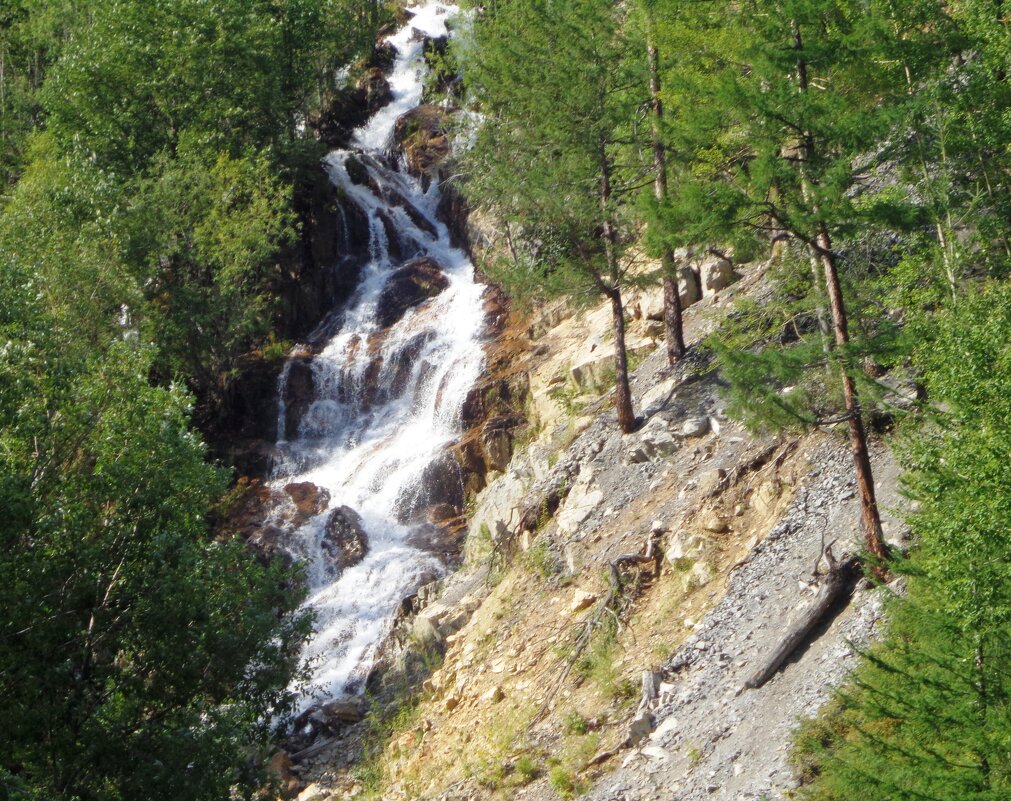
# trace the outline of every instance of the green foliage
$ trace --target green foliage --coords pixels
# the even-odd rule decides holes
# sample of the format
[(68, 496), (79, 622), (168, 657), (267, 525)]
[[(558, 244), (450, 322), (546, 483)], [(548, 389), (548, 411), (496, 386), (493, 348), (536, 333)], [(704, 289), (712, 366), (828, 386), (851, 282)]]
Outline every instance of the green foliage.
[(539, 776), (541, 771), (537, 762), (531, 757), (527, 755), (523, 755), (517, 759), (514, 766), (518, 785), (523, 786), (528, 784)]
[[(486, 116), (473, 149), (466, 156), (468, 197), (492, 210), (507, 228), (512, 256), (492, 267), (515, 291), (540, 295), (560, 293), (578, 297), (596, 296), (601, 275), (615, 285), (621, 278), (607, 262), (602, 224), (626, 230), (630, 222), (626, 181), (634, 176), (630, 146), (636, 110), (646, 95), (646, 83), (636, 84), (634, 66), (644, 62), (645, 49), (632, 47), (615, 6), (600, 0), (565, 0), (561, 3), (545, 3), (538, 0), (517, 0), (495, 6), (475, 21), (473, 40), (456, 50), (475, 102)], [(611, 180), (612, 196), (602, 205), (601, 180)]]
[(884, 391), (864, 368), (869, 363), (890, 367), (902, 364), (911, 347), (912, 337), (881, 313), (881, 305), (868, 290), (870, 283), (850, 284), (850, 342), (845, 346), (828, 349), (818, 321), (820, 299), (807, 265), (797, 260), (786, 259), (768, 272), (775, 296), (759, 299), (748, 297), (735, 302), (734, 310), (705, 341), (715, 355), (720, 375), (730, 383), (726, 390), (729, 412), (755, 430), (779, 429), (798, 430), (836, 419), (844, 410), (837, 377), (840, 369), (845, 369), (859, 387), (864, 410), (872, 410)]
[(5, 524), (0, 535), (0, 690), (1, 709), (0, 780), (6, 795), (59, 799), (181, 799), (247, 797), (260, 782), (258, 761), (271, 719), (284, 718), (308, 621), (297, 614), (299, 577), (257, 564), (239, 541), (214, 541), (205, 522), (230, 477), (206, 461), (206, 448), (192, 430), (194, 388), (205, 412), (227, 382), (239, 354), (265, 338), (271, 316), (267, 293), (278, 251), (295, 232), (290, 180), (320, 153), (303, 124), (338, 78), (336, 68), (372, 45), (380, 16), (375, 6), (344, 0), (253, 2), (15, 0), (0, 9), (0, 487)]
[(243, 750), (263, 739), (270, 714), (283, 711), (298, 646), (306, 632), (306, 620), (289, 615), (298, 599), (288, 576), (256, 565), (239, 542), (210, 542), (203, 519), (228, 477), (205, 462), (204, 446), (188, 427), (189, 400), (180, 387), (162, 389), (148, 384), (151, 351), (124, 342), (78, 361), (49, 352), (42, 327), (32, 336), (18, 336), (7, 319), (1, 367), (0, 501), (7, 512), (0, 559), (0, 605), (4, 608), (0, 681), (5, 702), (0, 717), (5, 733), (0, 763), (26, 784), (53, 798), (221, 798), (232, 785), (252, 787), (256, 775), (244, 771)]
[(580, 714), (576, 711), (572, 710), (563, 718), (563, 730), (565, 734), (585, 735), (589, 730), (588, 721)]

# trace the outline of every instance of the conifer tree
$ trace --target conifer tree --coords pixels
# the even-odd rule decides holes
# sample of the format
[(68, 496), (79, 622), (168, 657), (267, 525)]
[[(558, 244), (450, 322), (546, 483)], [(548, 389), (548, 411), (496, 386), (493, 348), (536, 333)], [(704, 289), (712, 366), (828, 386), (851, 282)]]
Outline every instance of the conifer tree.
[[(813, 293), (815, 310), (825, 302), (830, 320), (830, 339), (817, 338), (816, 346), (827, 351), (821, 358), (803, 349), (775, 365), (775, 348), (759, 355), (751, 348), (723, 351), (728, 373), (742, 392), (758, 390), (763, 403), (749, 403), (746, 411), (754, 417), (770, 410), (782, 420), (784, 410), (812, 423), (845, 422), (848, 427), (868, 552), (878, 561), (886, 559), (858, 387), (868, 331), (860, 331), (855, 342), (851, 330), (851, 309), (844, 296), (844, 270), (854, 268), (842, 260), (839, 244), (860, 231), (861, 224), (874, 225), (873, 205), (859, 195), (862, 173), (874, 168), (875, 147), (889, 132), (895, 108), (909, 100), (908, 88), (898, 61), (885, 59), (898, 47), (896, 32), (887, 22), (901, 2), (869, 14), (865, 4), (816, 0), (765, 0), (740, 5), (720, 23), (714, 11), (699, 15), (699, 24), (718, 32), (703, 40), (701, 61), (710, 65), (707, 72), (697, 77), (682, 101), (719, 110), (719, 116), (703, 114), (682, 135), (690, 153), (679, 196), (671, 200), (668, 225), (685, 227), (696, 238), (725, 235), (734, 228), (785, 234), (807, 251), (805, 258), (813, 268), (806, 292)], [(800, 392), (790, 398), (789, 383), (797, 381), (797, 367), (827, 363), (837, 374), (837, 384), (841, 413), (835, 416), (800, 413), (809, 398)], [(910, 37), (931, 38), (930, 29), (904, 32)]]
[[(652, 148), (654, 175), (654, 198), (661, 207), (666, 201), (668, 193), (667, 158), (664, 137), (664, 106), (661, 91), (661, 57), (657, 27), (655, 20), (656, 10), (651, 2), (646, 2), (642, 10), (643, 22), (646, 32), (647, 64), (650, 96)], [(683, 312), (678, 285), (677, 266), (671, 245), (664, 243), (661, 250), (661, 263), (665, 335), (668, 364), (673, 365), (684, 356), (686, 349), (683, 330)]]
[(904, 449), (908, 491), (921, 505), (911, 521), (917, 547), (908, 566), (909, 593), (892, 601), (889, 636), (883, 645), (872, 650), (843, 697), (843, 713), (815, 728), (799, 743), (814, 776), (803, 795), (810, 801), (997, 801), (1011, 793), (1011, 558), (1011, 476), (1005, 466), (1011, 448), (1011, 289), (1004, 283), (969, 295), (957, 306), (935, 317), (935, 337), (917, 350), (916, 361), (937, 408), (926, 427)]
[(636, 426), (628, 380), (622, 290), (628, 281), (623, 256), (633, 228), (628, 203), (645, 174), (635, 158), (627, 155), (637, 108), (642, 106), (647, 90), (635, 63), (642, 55), (624, 39), (619, 9), (604, 0), (511, 0), (486, 11), (475, 23), (474, 42), (460, 53), (468, 83), (484, 118), (475, 145), (468, 155), (467, 195), (502, 219), (521, 246), (503, 281), (540, 294), (554, 292), (580, 298), (603, 294), (612, 307), (616, 378), (615, 403), (620, 428), (628, 433)]

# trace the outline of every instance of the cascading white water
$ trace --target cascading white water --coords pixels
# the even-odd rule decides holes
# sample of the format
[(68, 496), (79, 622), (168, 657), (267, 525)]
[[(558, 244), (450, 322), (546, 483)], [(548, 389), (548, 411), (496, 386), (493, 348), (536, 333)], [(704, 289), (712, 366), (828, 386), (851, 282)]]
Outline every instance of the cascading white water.
[[(391, 166), (385, 155), (398, 117), (421, 103), (424, 74), (423, 37), (447, 36), (446, 20), (458, 12), (457, 6), (430, 2), (415, 8), (409, 24), (387, 39), (398, 51), (390, 77), (393, 100), (354, 134), (355, 151), (334, 151), (325, 161), (333, 183), (369, 217), (370, 255), (356, 291), (327, 329), (316, 334), (324, 343), (310, 361), (314, 397), (293, 431), (288, 415), (287, 386), (296, 355), (286, 364), (279, 382), (279, 447), (282, 457), (274, 476), (275, 485), (306, 481), (328, 490), (334, 506), (349, 506), (361, 516), (369, 547), (364, 559), (335, 576), (322, 547), (328, 510), (310, 519), (295, 533), (290, 552), (306, 562), (309, 588), (306, 604), (316, 615), (316, 629), (305, 654), (312, 667), (312, 685), (301, 706), (306, 709), (315, 699), (337, 697), (359, 689), (398, 604), (424, 580), (444, 569), (434, 556), (408, 543), (413, 521), (403, 523), (425, 470), (459, 434), (461, 408), (482, 367), (482, 292), (466, 254), (451, 246), (447, 228), (435, 217), (440, 195), (436, 180), (425, 191), (417, 179)], [(402, 318), (384, 328), (376, 317), (389, 280), (406, 261), (421, 257), (435, 259), (448, 285), (433, 298), (410, 308)], [(392, 224), (397, 246), (392, 248), (387, 231)]]

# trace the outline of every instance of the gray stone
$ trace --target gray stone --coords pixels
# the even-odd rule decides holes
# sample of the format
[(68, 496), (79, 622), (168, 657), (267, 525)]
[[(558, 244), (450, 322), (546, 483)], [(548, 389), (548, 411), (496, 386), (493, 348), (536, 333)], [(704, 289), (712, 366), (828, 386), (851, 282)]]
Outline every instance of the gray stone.
[(709, 432), (710, 428), (709, 418), (705, 417), (699, 417), (686, 419), (682, 425), (681, 432), (682, 436), (686, 437), (698, 437), (703, 436)]
[(635, 745), (648, 737), (653, 730), (654, 722), (654, 716), (647, 710), (642, 710), (634, 717), (629, 726), (628, 741), (628, 745)]

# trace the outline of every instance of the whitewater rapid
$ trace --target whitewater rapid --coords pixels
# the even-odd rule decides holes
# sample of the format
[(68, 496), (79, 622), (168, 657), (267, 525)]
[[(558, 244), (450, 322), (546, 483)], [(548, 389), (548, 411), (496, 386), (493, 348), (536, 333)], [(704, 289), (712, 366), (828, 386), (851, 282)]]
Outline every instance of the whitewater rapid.
[[(359, 692), (400, 601), (446, 569), (436, 557), (407, 542), (418, 521), (398, 522), (418, 496), (423, 472), (461, 433), (461, 408), (482, 369), (483, 286), (475, 282), (473, 266), (464, 252), (452, 246), (447, 228), (436, 216), (441, 193), (436, 179), (426, 188), (389, 154), (396, 120), (421, 102), (424, 83), (423, 39), (448, 36), (447, 21), (460, 12), (456, 6), (431, 2), (410, 9), (411, 21), (387, 39), (398, 51), (389, 74), (393, 100), (354, 133), (352, 149), (334, 151), (324, 162), (331, 179), (341, 193), (367, 215), (370, 235), (369, 257), (356, 290), (336, 316), (340, 325), (327, 330), (311, 361), (314, 398), (294, 430), (288, 431), (286, 383), (298, 353), (289, 360), (279, 382), (278, 445), (282, 456), (272, 481), (278, 488), (290, 482), (310, 482), (330, 492), (330, 507), (296, 531), (288, 549), (306, 565), (309, 592), (304, 605), (316, 615), (316, 627), (304, 655), (311, 667), (311, 686), (302, 696), (302, 710), (318, 701)], [(422, 257), (436, 260), (449, 284), (439, 295), (411, 309), (391, 327), (382, 328), (376, 314), (389, 278), (407, 261)], [(369, 547), (364, 559), (336, 576), (321, 547), (328, 513), (343, 504), (361, 515)], [(390, 243), (383, 216), (390, 218), (396, 229), (396, 249)], [(347, 165), (354, 160), (358, 182), (353, 181)], [(363, 166), (369, 180), (360, 180)]]

